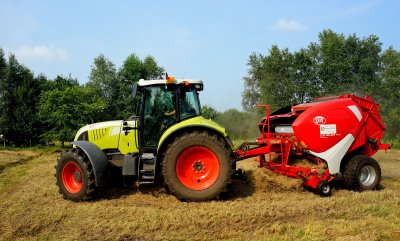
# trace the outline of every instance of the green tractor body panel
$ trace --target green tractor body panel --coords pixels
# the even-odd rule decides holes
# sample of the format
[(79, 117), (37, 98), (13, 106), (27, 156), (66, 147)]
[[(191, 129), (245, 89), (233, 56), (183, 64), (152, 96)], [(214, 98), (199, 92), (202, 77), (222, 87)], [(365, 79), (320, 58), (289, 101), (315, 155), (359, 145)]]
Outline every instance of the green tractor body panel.
[[(113, 121), (101, 122), (87, 125), (81, 128), (77, 133), (74, 139), (74, 141), (82, 140), (91, 142), (97, 146), (102, 150), (118, 150), (121, 154), (134, 153), (138, 153), (137, 130), (130, 130), (128, 133), (122, 130), (124, 121), (120, 120)], [(137, 121), (133, 120), (131, 121), (127, 121), (128, 127), (133, 127), (137, 126)]]
[(225, 139), (229, 139), (228, 135), (225, 128), (221, 127), (220, 125), (213, 121), (209, 119), (207, 119), (201, 116), (196, 116), (198, 117), (191, 118), (180, 122), (172, 126), (165, 131), (162, 135), (158, 144), (158, 149), (161, 147), (164, 142), (169, 136), (177, 131), (187, 128), (200, 127), (202, 127), (206, 129), (210, 129), (216, 131), (222, 135)]

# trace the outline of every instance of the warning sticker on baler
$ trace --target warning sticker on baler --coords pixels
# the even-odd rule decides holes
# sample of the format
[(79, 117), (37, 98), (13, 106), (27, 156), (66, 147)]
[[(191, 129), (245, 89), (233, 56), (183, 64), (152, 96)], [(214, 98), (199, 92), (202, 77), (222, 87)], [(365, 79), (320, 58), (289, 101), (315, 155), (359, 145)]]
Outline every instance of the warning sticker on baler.
[(323, 136), (335, 136), (336, 134), (336, 124), (328, 124), (326, 125), (320, 125), (320, 135)]

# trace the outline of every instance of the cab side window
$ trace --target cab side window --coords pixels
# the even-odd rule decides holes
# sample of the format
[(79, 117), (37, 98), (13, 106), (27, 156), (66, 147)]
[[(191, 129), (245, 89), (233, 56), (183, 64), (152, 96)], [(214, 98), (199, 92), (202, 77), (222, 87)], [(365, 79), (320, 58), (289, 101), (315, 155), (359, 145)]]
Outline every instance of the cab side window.
[(184, 119), (195, 116), (199, 116), (200, 115), (200, 111), (198, 98), (197, 93), (195, 89), (189, 88), (191, 89), (181, 89), (179, 98), (180, 104), (180, 119)]

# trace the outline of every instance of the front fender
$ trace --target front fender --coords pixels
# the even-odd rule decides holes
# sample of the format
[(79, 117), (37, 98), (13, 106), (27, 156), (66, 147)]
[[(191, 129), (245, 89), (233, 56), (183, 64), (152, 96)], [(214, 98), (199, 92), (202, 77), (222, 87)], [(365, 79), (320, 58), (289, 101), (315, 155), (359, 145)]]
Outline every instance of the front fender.
[(89, 160), (93, 168), (93, 170), (95, 178), (95, 182), (96, 186), (101, 186), (105, 184), (104, 178), (105, 172), (108, 166), (108, 161), (106, 156), (102, 150), (94, 144), (88, 141), (75, 141), (70, 143), (78, 147), (85, 153)]

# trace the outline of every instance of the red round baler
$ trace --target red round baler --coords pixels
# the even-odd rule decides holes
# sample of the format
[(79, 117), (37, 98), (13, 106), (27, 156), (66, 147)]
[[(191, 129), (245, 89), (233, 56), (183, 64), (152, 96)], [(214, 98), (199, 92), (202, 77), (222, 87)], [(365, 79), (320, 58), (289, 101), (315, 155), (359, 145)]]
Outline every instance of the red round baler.
[[(261, 135), (256, 142), (245, 142), (234, 152), (238, 160), (254, 157), (259, 161), (260, 167), (266, 167), (277, 173), (296, 178), (302, 178), (305, 186), (313, 188), (320, 194), (324, 196), (330, 195), (332, 190), (331, 182), (336, 179), (342, 179), (347, 187), (354, 190), (367, 190), (376, 189), (379, 185), (381, 174), (380, 166), (371, 156), (379, 150), (391, 148), (389, 144), (381, 144), (381, 139), (386, 128), (379, 115), (379, 105), (373, 101), (368, 95), (363, 98), (350, 94), (338, 96), (334, 96), (315, 99), (311, 102), (290, 106), (271, 113), (267, 105), (258, 105), (266, 108), (266, 115), (259, 124)], [(297, 160), (304, 160), (315, 165), (299, 165)]]

